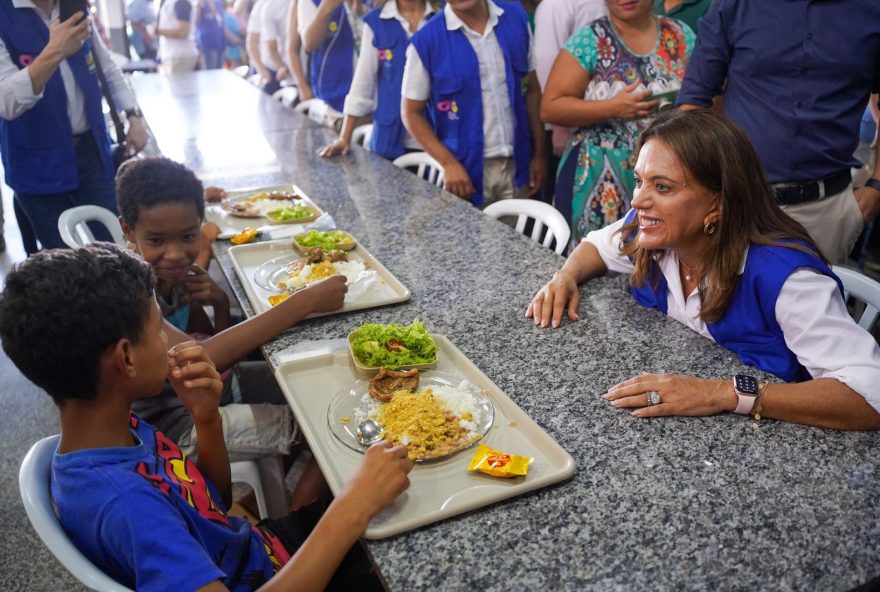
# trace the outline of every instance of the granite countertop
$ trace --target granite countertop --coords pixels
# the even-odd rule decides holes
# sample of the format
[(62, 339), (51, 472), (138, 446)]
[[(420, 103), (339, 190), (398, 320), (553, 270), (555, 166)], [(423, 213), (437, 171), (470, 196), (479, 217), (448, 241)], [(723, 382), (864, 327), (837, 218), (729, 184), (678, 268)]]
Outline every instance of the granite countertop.
[[(391, 590), (661, 589), (785, 590), (794, 589), (846, 590), (880, 574), (880, 464), (877, 433), (846, 433), (765, 420), (756, 428), (750, 418), (728, 414), (713, 417), (640, 420), (600, 399), (609, 386), (643, 372), (672, 372), (723, 378), (743, 369), (734, 354), (664, 316), (636, 305), (627, 294), (624, 277), (605, 277), (582, 285), (581, 321), (553, 330), (536, 328), (523, 315), (533, 294), (564, 260), (460, 200), (356, 147), (348, 158), (320, 159), (314, 152), (334, 134), (290, 112), (284, 128), (261, 132), (279, 160), (270, 172), (212, 167), (201, 152), (188, 156), (207, 182), (229, 188), (295, 182), (412, 290), (413, 298), (405, 304), (306, 320), (266, 345), (269, 354), (301, 341), (342, 337), (362, 322), (408, 322), (419, 316), (432, 331), (444, 334), (576, 459), (577, 473), (570, 481), (385, 540), (366, 542), (369, 551)], [(226, 243), (217, 243), (216, 254), (247, 314), (253, 313), (228, 259)]]

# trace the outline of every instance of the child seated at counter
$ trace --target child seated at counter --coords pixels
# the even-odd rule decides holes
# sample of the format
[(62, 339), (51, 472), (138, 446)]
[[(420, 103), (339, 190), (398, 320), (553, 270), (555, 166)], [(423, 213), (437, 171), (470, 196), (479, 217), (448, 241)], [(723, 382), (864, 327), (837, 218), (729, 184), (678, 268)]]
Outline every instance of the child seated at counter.
[[(297, 425), (266, 361), (243, 361), (251, 352), (311, 312), (311, 307), (318, 305), (325, 311), (341, 307), (345, 291), (344, 280), (334, 279), (330, 284), (318, 285), (315, 295), (298, 293), (268, 312), (243, 323), (229, 327), (229, 304), (225, 293), (202, 268), (194, 264), (201, 246), (200, 230), (205, 210), (203, 186), (195, 174), (183, 165), (163, 157), (132, 160), (120, 170), (117, 179), (117, 199), (123, 233), (134, 248), (152, 267), (157, 277), (157, 300), (170, 332), (177, 341), (190, 339), (186, 332), (201, 339), (222, 371), (231, 369), (223, 375), (224, 388), (220, 403), (226, 446), (233, 461), (268, 455), (288, 456), (297, 442)], [(146, 397), (133, 402), (133, 410), (168, 436), (191, 456), (197, 453), (197, 432), (190, 415), (170, 385), (158, 396)], [(313, 500), (324, 488), (324, 481), (313, 459), (303, 474), (291, 500), (291, 509)], [(215, 307), (215, 327), (211, 326), (203, 307), (206, 303)]]
[[(111, 243), (98, 243), (74, 250), (47, 250), (34, 255), (13, 270), (0, 297), (0, 334), (5, 352), (24, 375), (52, 397), (59, 409), (62, 436), (53, 458), (50, 487), (61, 524), (80, 551), (101, 570), (124, 585), (136, 590), (251, 590), (268, 588), (293, 589), (382, 589), (359, 546), (349, 551), (374, 517), (408, 487), (409, 462), (406, 447), (381, 443), (373, 446), (343, 491), (328, 507), (314, 505), (279, 519), (264, 520), (255, 526), (226, 513), (230, 497), (230, 469), (218, 408), (223, 383), (206, 349), (191, 341), (168, 348), (169, 338), (155, 295), (155, 280), (149, 264)], [(198, 462), (187, 456), (173, 441), (129, 409), (135, 398), (158, 394), (168, 379), (198, 430)]]

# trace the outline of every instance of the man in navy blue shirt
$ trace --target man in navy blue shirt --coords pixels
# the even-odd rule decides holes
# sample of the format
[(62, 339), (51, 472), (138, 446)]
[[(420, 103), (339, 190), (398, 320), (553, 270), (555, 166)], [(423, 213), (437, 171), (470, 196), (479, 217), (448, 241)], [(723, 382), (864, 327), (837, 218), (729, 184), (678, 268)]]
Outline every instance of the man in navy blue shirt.
[(677, 102), (684, 107), (710, 107), (715, 96), (723, 96), (724, 112), (744, 130), (757, 149), (778, 202), (788, 214), (803, 224), (831, 262), (844, 261), (863, 227), (880, 209), (880, 164), (876, 164), (867, 186), (854, 193), (849, 170), (862, 165), (853, 157), (858, 142), (860, 119), (871, 93), (880, 91), (880, 3), (876, 0), (716, 0), (700, 22), (700, 32)]

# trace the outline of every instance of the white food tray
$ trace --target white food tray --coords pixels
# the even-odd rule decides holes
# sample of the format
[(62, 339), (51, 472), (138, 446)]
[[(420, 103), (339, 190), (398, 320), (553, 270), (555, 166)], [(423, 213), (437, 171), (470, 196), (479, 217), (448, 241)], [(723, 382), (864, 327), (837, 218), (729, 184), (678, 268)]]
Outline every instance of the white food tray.
[[(473, 451), (472, 447), (444, 459), (417, 465), (410, 474), (411, 485), (391, 507), (372, 520), (365, 534), (367, 539), (381, 539), (535, 490), (569, 478), (576, 472), (573, 458), (444, 336), (433, 335), (439, 350), (438, 371), (459, 376), (485, 392), (495, 406), (495, 422), (482, 442), (505, 453), (535, 457), (525, 478), (501, 479), (466, 471)], [(347, 352), (323, 349), (315, 352), (305, 352), (277, 367), (276, 377), (333, 493), (337, 495), (362, 461), (363, 455), (346, 447), (330, 432), (327, 422), (328, 407), (334, 395), (361, 378)]]
[[(266, 290), (255, 282), (254, 275), (256, 271), (263, 263), (287, 254), (294, 254), (301, 257), (306, 257), (293, 249), (290, 239), (250, 243), (229, 248), (228, 253), (239, 279), (255, 312), (259, 313), (271, 309), (268, 297), (279, 293)], [(348, 252), (350, 259), (363, 261), (365, 265), (377, 272), (380, 285), (355, 299), (350, 298), (351, 294), (347, 294), (342, 308), (335, 311), (313, 315), (320, 316), (388, 305), (408, 301), (412, 292), (359, 243), (353, 250)]]
[[(206, 203), (205, 216), (206, 221), (214, 222), (220, 229), (219, 239), (228, 239), (240, 232), (247, 227), (282, 226), (305, 224), (312, 223), (314, 219), (310, 218), (302, 222), (293, 222), (285, 224), (274, 223), (267, 217), (244, 217), (236, 216), (228, 212), (219, 204)], [(304, 203), (315, 209), (319, 217), (324, 211), (319, 207), (295, 184), (283, 185), (242, 189), (227, 192), (225, 201), (241, 199), (265, 191), (276, 191), (293, 192), (303, 197)]]

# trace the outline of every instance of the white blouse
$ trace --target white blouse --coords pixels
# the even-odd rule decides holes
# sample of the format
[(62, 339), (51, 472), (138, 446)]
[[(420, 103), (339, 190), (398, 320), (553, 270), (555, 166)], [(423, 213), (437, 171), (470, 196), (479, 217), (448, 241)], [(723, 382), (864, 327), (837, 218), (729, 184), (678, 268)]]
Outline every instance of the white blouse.
[[(872, 407), (880, 412), (880, 349), (872, 335), (857, 325), (850, 316), (840, 295), (837, 283), (831, 278), (812, 269), (802, 268), (792, 273), (784, 283), (778, 297), (775, 308), (776, 319), (783, 332), (785, 343), (813, 378), (835, 378), (863, 396)], [(685, 299), (679, 274), (678, 257), (673, 251), (667, 251), (657, 262), (667, 282), (668, 290), (667, 314), (705, 337), (714, 340), (706, 325), (699, 317), (701, 306), (699, 291), (695, 288)], [(604, 228), (591, 232), (583, 239), (596, 247), (604, 263), (610, 271), (629, 273), (633, 272), (633, 265), (627, 256), (620, 254), (620, 237), (616, 232), (624, 225), (622, 219)]]
[[(349, 92), (346, 97), (343, 110), (344, 114), (356, 117), (362, 117), (373, 113), (376, 107), (377, 95), (377, 82), (379, 66), (378, 54), (373, 47), (374, 34), (368, 25), (364, 25), (362, 32), (360, 51)], [(409, 22), (399, 12), (396, 0), (390, 0), (381, 8), (380, 19), (397, 19), (410, 39), (413, 33), (409, 31)], [(421, 146), (409, 133), (405, 131), (404, 146), (409, 149), (422, 150)], [(426, 11), (418, 25), (418, 29), (422, 28), (427, 22), (429, 16), (435, 12), (430, 3), (426, 3)]]

